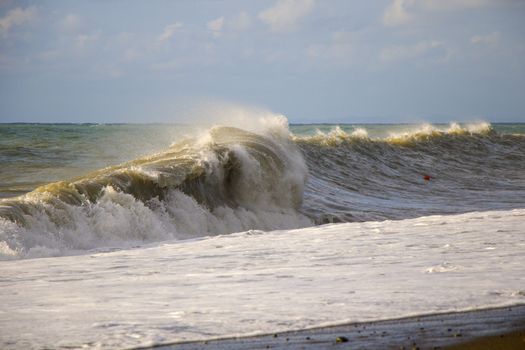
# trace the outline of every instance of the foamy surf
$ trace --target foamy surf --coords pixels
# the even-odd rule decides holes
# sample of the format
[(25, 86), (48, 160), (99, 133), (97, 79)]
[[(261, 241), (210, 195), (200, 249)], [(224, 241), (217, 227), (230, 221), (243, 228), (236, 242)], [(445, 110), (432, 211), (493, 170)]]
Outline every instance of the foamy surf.
[(270, 231), (249, 231), (194, 240), (174, 241), (126, 250), (42, 259), (2, 261), (0, 336), (0, 347), (5, 349), (26, 348), (130, 348), (182, 341), (255, 334), (273, 334), (279, 331), (426, 314), (519, 304), (525, 302), (525, 277), (523, 273), (525, 240), (522, 227), (525, 217), (525, 209), (502, 211), (476, 212), (458, 215), (434, 216), (392, 221), (333, 224), (293, 230)]

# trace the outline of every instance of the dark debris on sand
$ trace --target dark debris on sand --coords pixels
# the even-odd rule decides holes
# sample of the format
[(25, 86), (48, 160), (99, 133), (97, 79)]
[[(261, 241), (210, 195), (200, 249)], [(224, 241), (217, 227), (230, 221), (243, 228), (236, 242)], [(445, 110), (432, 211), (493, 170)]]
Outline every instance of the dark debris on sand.
[(350, 324), (330, 327), (293, 331), (256, 336), (168, 344), (151, 347), (148, 349), (175, 350), (208, 350), (212, 349), (227, 350), (254, 349), (353, 349), (398, 349), (408, 350), (441, 349), (460, 350), (483, 349), (487, 348), (494, 349), (525, 350), (525, 305), (518, 306), (463, 312), (423, 316), (382, 321)]

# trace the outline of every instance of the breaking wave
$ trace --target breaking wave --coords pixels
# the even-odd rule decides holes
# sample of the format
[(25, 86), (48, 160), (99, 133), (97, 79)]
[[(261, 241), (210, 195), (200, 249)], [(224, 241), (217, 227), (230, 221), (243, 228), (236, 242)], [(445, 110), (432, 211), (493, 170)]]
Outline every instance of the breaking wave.
[(222, 234), (253, 229), (266, 230), (295, 228), (331, 222), (398, 219), (437, 214), (452, 214), (469, 211), (520, 208), (525, 207), (525, 135), (497, 134), (487, 122), (463, 127), (455, 123), (444, 129), (428, 125), (411, 132), (395, 134), (382, 138), (371, 138), (364, 128), (347, 132), (338, 127), (326, 133), (319, 132), (311, 136), (290, 135), (286, 123), (270, 123), (261, 131), (247, 131), (231, 127), (215, 127), (199, 137), (189, 138), (175, 144), (163, 152), (97, 171), (73, 180), (48, 184), (22, 196), (0, 200), (0, 256), (7, 259), (72, 254), (102, 247), (128, 247), (148, 242)]
[(280, 228), (292, 228), (311, 225), (311, 221), (296, 210), (301, 206), (307, 170), (300, 152), (292, 142), (271, 130), (261, 135), (229, 127), (216, 127), (197, 139), (188, 139), (174, 145), (164, 152), (98, 171), (72, 181), (54, 183), (40, 187), (25, 195), (0, 201), (0, 241), (4, 242), (0, 251), (6, 257), (21, 256), (25, 257), (67, 254), (99, 247), (131, 245), (143, 242), (221, 234), (252, 229), (270, 230)]

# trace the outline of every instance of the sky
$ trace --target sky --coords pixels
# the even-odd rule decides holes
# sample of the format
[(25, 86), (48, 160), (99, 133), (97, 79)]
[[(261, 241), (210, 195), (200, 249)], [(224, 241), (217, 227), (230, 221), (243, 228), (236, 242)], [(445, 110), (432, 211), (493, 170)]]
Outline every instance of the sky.
[(283, 114), (293, 123), (328, 123), (439, 122), (460, 121), (525, 122), (525, 0), (519, 0), (224, 0), (181, 0), (175, 1), (93, 0), (89, 1), (59, 0), (24, 1), (0, 0), (0, 122), (187, 122), (204, 112), (209, 119), (224, 106), (247, 106)]

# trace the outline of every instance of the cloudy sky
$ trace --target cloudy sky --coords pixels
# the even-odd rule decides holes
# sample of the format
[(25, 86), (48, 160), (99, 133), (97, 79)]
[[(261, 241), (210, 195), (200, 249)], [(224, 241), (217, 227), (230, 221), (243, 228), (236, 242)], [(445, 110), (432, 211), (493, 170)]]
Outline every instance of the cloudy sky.
[(173, 122), (190, 120), (199, 106), (241, 105), (262, 108), (286, 115), (293, 122), (398, 122), (425, 121), (437, 122), (482, 120), (497, 121), (525, 121), (525, 0), (227, 0), (130, 1), (120, 0), (62, 1), (26, 1), (0, 0), (0, 122)]

